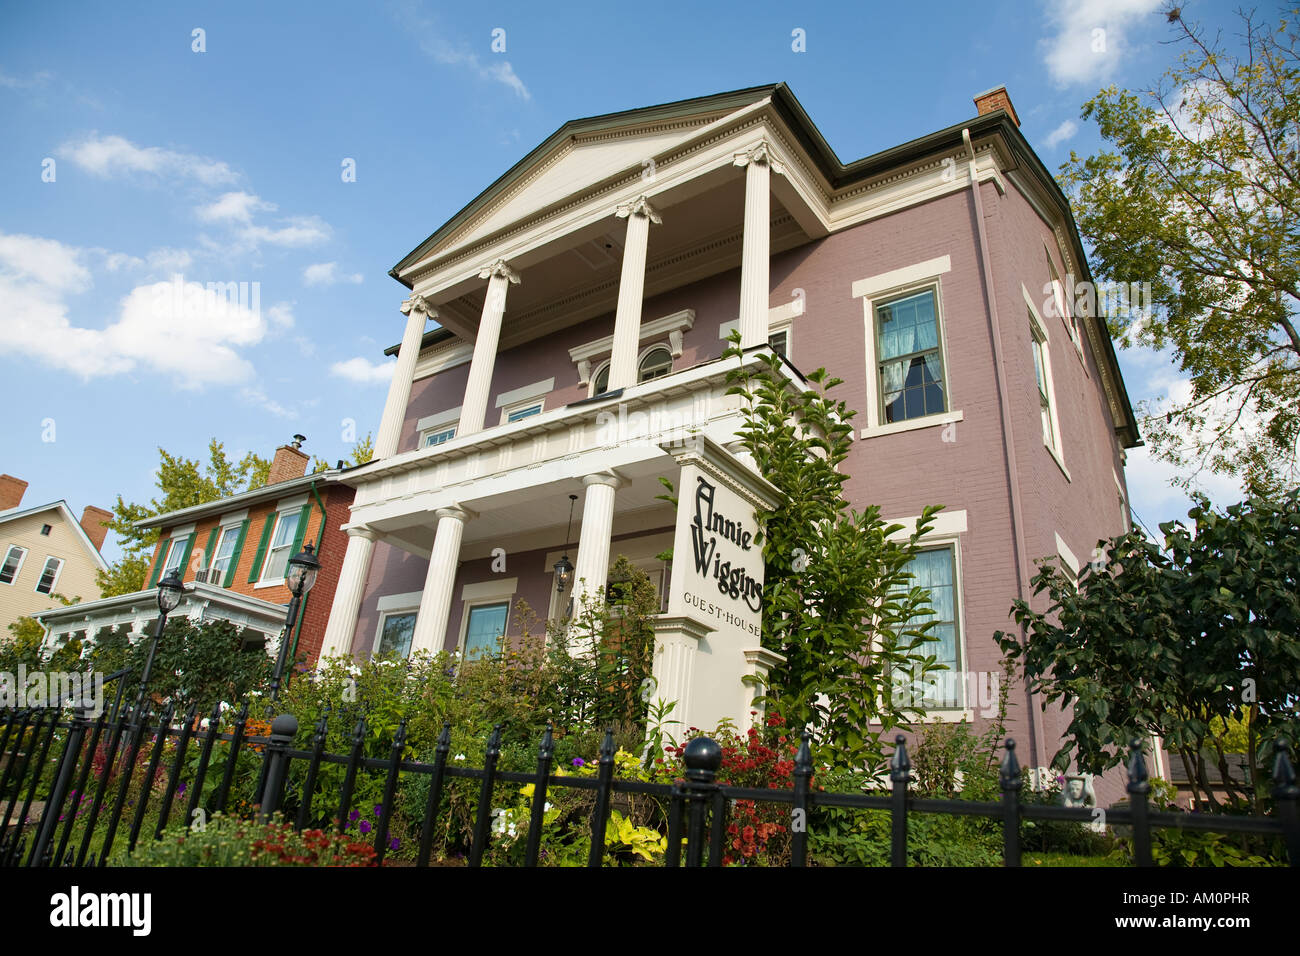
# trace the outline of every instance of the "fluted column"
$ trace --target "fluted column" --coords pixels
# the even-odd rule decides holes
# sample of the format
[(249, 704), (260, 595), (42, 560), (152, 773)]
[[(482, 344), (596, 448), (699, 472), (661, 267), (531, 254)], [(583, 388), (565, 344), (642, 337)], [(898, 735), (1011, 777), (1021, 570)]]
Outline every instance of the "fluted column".
[(585, 488), (582, 521), (574, 573), (574, 618), (582, 614), (584, 596), (594, 601), (596, 592), (606, 585), (608, 572), (615, 497), (615, 492), (624, 482), (612, 473), (587, 475), (583, 480)]
[(734, 164), (746, 168), (746, 181), (739, 320), (742, 348), (766, 344), (768, 336), (770, 234), (770, 173), (774, 167), (780, 173), (783, 168), (771, 157), (768, 143), (761, 141), (749, 149), (735, 155)]
[(473, 352), (457, 433), (457, 437), (481, 431), (485, 425), (485, 419), (508, 287), (521, 281), (519, 277), (503, 260), (499, 259), (479, 272), (481, 278), (488, 278), (489, 282)]
[(436, 510), (438, 520), (433, 548), (431, 553), (412, 640), (412, 652), (421, 650), (433, 653), (443, 649), (465, 522), (473, 515), (468, 510), (457, 507), (449, 507)]
[(661, 219), (643, 195), (635, 200), (618, 207), (615, 215), (628, 220), (621, 271), (608, 386), (610, 391), (635, 385), (637, 381), (637, 357), (639, 342), (649, 230), (650, 223), (661, 223)]
[(437, 313), (421, 295), (413, 295), (402, 303), (401, 310), (408, 318), (383, 413), (374, 445), (374, 459), (388, 458), (396, 453), (400, 439), (401, 429), (408, 403), (424, 330), (429, 319), (437, 317)]
[(335, 592), (320, 654), (321, 658), (346, 655), (351, 652), (354, 635), (377, 534), (368, 527), (347, 528), (348, 541)]

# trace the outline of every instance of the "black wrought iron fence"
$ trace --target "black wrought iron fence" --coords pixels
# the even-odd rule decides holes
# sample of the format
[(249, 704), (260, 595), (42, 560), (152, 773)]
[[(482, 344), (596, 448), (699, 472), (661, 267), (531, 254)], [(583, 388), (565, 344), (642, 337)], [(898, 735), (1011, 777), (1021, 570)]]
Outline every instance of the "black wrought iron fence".
[[(347, 754), (326, 752), (327, 717), (316, 722), (308, 749), (295, 748), (299, 722), (291, 715), (277, 716), (264, 735), (247, 735), (249, 705), (245, 702), (225, 732), (220, 708), (202, 722), (193, 708), (178, 720), (170, 706), (154, 717), (152, 707), (96, 716), (50, 708), (0, 711), (0, 866), (104, 866), (123, 838), (131, 852), (145, 839), (158, 839), (177, 816), (188, 824), (200, 812), (228, 811), (237, 772), (257, 773), (251, 808), (263, 822), (296, 801), (293, 824), (299, 831), (325, 814), (340, 834), (349, 826), (359, 774), (373, 773), (383, 778), (383, 797), (373, 843), (377, 862), (384, 863), (395, 795), (404, 774), (428, 777), (416, 866), (431, 864), (437, 815), (449, 780), (479, 781), (467, 863), (479, 867), (489, 845), (494, 788), (499, 784), (533, 784), (523, 864), (538, 865), (548, 793), (558, 787), (594, 793), (588, 866), (602, 866), (613, 799), (620, 795), (648, 795), (667, 809), (666, 866), (721, 866), (726, 852), (728, 814), (737, 800), (790, 807), (790, 866), (808, 865), (808, 813), (823, 807), (889, 812), (891, 865), (907, 866), (909, 819), (916, 814), (975, 816), (1001, 822), (1004, 865), (1021, 865), (1021, 825), (1026, 820), (1093, 822), (1093, 810), (1021, 802), (1022, 778), (1013, 740), (1007, 739), (1000, 769), (1000, 801), (986, 802), (918, 797), (910, 794), (911, 767), (903, 735), (896, 737), (888, 793), (832, 793), (812, 789), (813, 766), (806, 732), (796, 756), (791, 789), (746, 788), (719, 784), (722, 747), (707, 736), (693, 739), (684, 747), (684, 777), (670, 784), (615, 778), (614, 735), (605, 733), (594, 777), (555, 774), (553, 733), (548, 728), (538, 746), (534, 773), (498, 770), (502, 733), (499, 725), (488, 740), (481, 768), (450, 763), (451, 727), (444, 724), (430, 763), (401, 759), (406, 747), (406, 720), (401, 721), (385, 757), (366, 757), (367, 726), (359, 720)], [(1134, 863), (1152, 866), (1152, 830), (1173, 829), (1282, 838), (1292, 867), (1300, 861), (1299, 791), (1287, 744), (1279, 742), (1273, 773), (1274, 813), (1266, 816), (1199, 815), (1155, 810), (1148, 803), (1150, 784), (1142, 749), (1134, 740), (1128, 764), (1130, 806), (1106, 810), (1106, 823), (1131, 828)], [(321, 787), (323, 767), (341, 766), (342, 780), (335, 794)], [(301, 785), (291, 784), (293, 762), (302, 762)], [(165, 773), (165, 783), (155, 801), (155, 782)], [(163, 762), (168, 740), (175, 741), (168, 763)], [(144, 827), (152, 808), (157, 810), (151, 830)]]

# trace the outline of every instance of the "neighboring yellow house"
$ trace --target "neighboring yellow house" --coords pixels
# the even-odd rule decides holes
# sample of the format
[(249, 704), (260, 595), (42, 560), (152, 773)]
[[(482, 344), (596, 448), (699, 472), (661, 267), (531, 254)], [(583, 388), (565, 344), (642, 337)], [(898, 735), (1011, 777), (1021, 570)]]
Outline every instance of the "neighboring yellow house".
[(108, 568), (99, 551), (106, 535), (111, 513), (93, 506), (86, 507), (79, 522), (64, 500), (26, 508), (19, 507), (28, 483), (9, 475), (0, 475), (0, 643), (12, 636), (7, 627), (21, 617), (61, 605), (55, 594), (72, 599), (93, 600), (101, 596), (96, 581), (96, 571)]

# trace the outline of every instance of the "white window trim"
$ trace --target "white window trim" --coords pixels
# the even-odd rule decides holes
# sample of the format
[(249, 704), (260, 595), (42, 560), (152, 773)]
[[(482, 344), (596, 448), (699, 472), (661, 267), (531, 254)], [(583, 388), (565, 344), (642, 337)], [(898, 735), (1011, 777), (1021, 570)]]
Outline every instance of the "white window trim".
[[(379, 598), (378, 607), (379, 619), (376, 626), (375, 635), (371, 645), (370, 655), (372, 659), (377, 656), (384, 629), (385, 620), (389, 617), (414, 613), (418, 616), (421, 597), (421, 592), (410, 592), (401, 594), (383, 596)], [(414, 644), (410, 650), (414, 651)]]
[[(174, 534), (168, 539), (168, 543), (158, 575), (158, 581), (167, 575), (169, 569), (168, 565), (173, 552), (182, 551), (185, 544), (191, 536), (193, 526), (190, 526), (191, 531), (179, 534)], [(185, 569), (179, 563), (170, 570), (178, 570), (183, 579)]]
[(1055, 293), (1052, 287), (1053, 280), (1060, 284), (1062, 301), (1065, 312), (1060, 317), (1070, 339), (1074, 345), (1078, 358), (1086, 370), (1086, 360), (1084, 356), (1082, 340), (1082, 325), (1076, 309), (1073, 297), (1075, 289), (1067, 288), (1065, 281), (1061, 278), (1060, 273), (1052, 256), (1052, 249), (1044, 239), (1043, 245), (1049, 268), (1049, 282), (1043, 293), (1055, 299)]
[[(51, 597), (55, 592), (62, 571), (67, 562), (64, 559), (53, 556), (47, 556), (46, 562), (42, 566), (41, 574), (38, 575), (36, 584), (34, 588), (35, 593), (45, 594)], [(44, 592), (39, 590), (41, 579), (50, 561), (57, 561), (58, 563), (53, 579), (51, 583), (49, 592)]]
[[(861, 430), (860, 437), (869, 438), (926, 428), (940, 427), (964, 420), (963, 410), (954, 407), (943, 303), (942, 276), (951, 271), (951, 258), (947, 255), (855, 281), (852, 285), (852, 296), (863, 300), (866, 362), (866, 410), (867, 426)], [(939, 348), (944, 380), (946, 412), (890, 423), (881, 420), (879, 385), (879, 362), (877, 358), (876, 306), (884, 300), (922, 291), (928, 288), (934, 289)]]
[(509, 406), (534, 403), (536, 399), (544, 398), (555, 388), (555, 377), (540, 381), (501, 393), (496, 397), (495, 404), (499, 409)]
[[(276, 511), (276, 521), (267, 540), (267, 548), (263, 556), (258, 582), (253, 585), (254, 589), (285, 585), (285, 579), (283, 575), (275, 579), (266, 579), (265, 576), (274, 546), (275, 537), (281, 522), (285, 515), (299, 513), (307, 498), (303, 496), (302, 500), (294, 499), (288, 499), (278, 503)], [(292, 550), (292, 539), (288, 547)]]
[[(1058, 414), (1058, 407), (1051, 364), (1051, 341), (1047, 326), (1037, 309), (1027, 288), (1022, 284), (1022, 292), (1034, 327), (1041, 337), (1044, 372), (1049, 402), (1049, 411), (1052, 427), (1052, 443), (1042, 442), (1068, 481), (1073, 481), (1064, 461), (1063, 446)], [(1035, 407), (1038, 403), (1037, 382), (1035, 377)], [(1031, 364), (1032, 362), (1032, 350), (1035, 344), (1031, 340)], [(1035, 373), (1031, 367), (1031, 376)]]
[[(641, 323), (638, 336), (638, 343), (667, 334), (671, 353), (674, 359), (679, 358), (683, 351), (683, 333), (692, 328), (695, 320), (694, 309), (686, 309), (660, 318)], [(612, 334), (576, 347), (569, 350), (570, 357), (577, 367), (579, 386), (589, 387), (593, 379), (593, 361), (610, 356), (614, 340)]]
[[(662, 349), (668, 350), (670, 355), (670, 374), (676, 371), (675, 360), (680, 353), (680, 349), (674, 354), (671, 343), (667, 341), (662, 341), (645, 347), (638, 354), (635, 365), (638, 379), (636, 384), (642, 384), (639, 378), (641, 364), (651, 352)], [(591, 375), (588, 384), (588, 397), (595, 397), (595, 390), (596, 380), (599, 376), (601, 371), (612, 364), (612, 360), (607, 359), (597, 365)]]
[(1055, 536), (1056, 551), (1063, 563), (1073, 576), (1074, 582), (1077, 584), (1082, 565), (1076, 555), (1068, 546), (1060, 534), (1056, 531)]
[(1125, 487), (1120, 478), (1119, 473), (1112, 468), (1112, 474), (1120, 500), (1121, 514), (1125, 533), (1132, 531), (1132, 513), (1128, 495)]
[(457, 653), (463, 660), (466, 646), (468, 624), (471, 610), (475, 607), (507, 603), (506, 627), (504, 631), (508, 634), (510, 622), (510, 616), (513, 609), (513, 599), (518, 583), (517, 576), (464, 585), (461, 592), (462, 608), (462, 618), (459, 629), (457, 647)]
[[(7, 561), (9, 555), (15, 550), (20, 552), (19, 559), (14, 571), (14, 576), (12, 581), (8, 583), (8, 586), (15, 586), (19, 579), (29, 549), (18, 545), (11, 545), (6, 549), (4, 561)], [(2, 568), (4, 562), (0, 562), (0, 568)]]
[[(453, 440), (456, 436), (458, 426), (458, 422), (453, 422), (442, 426), (438, 426), (424, 430), (419, 433), (418, 445), (418, 449), (424, 449), (437, 446)], [(448, 432), (452, 433), (443, 442), (439, 442), (434, 445), (428, 444), (428, 438)]]
[(500, 425), (513, 424), (509, 420), (510, 415), (516, 412), (535, 406), (539, 406), (538, 416), (546, 411), (545, 396), (541, 397), (527, 399), (501, 408)]
[[(951, 546), (953, 555), (955, 597), (957, 605), (957, 619), (962, 697), (965, 706), (959, 709), (929, 710), (917, 723), (955, 723), (961, 721), (973, 722), (976, 716), (976, 706), (966, 696), (969, 688), (966, 676), (969, 672), (969, 652), (965, 614), (966, 604), (964, 597), (961, 536), (967, 532), (968, 516), (965, 510), (944, 511), (934, 516), (930, 531), (919, 539), (918, 546), (922, 551)], [(889, 536), (890, 540), (905, 541), (916, 529), (920, 516), (912, 516), (887, 520), (886, 524), (902, 524), (903, 528)]]
[[(804, 314), (804, 298), (797, 297), (786, 303), (768, 309), (768, 338), (779, 331), (787, 334), (786, 358), (793, 361), (794, 318)], [(720, 323), (718, 335), (719, 340), (727, 340), (733, 331), (739, 330), (739, 318)]]
[(422, 449), (426, 447), (425, 442), (428, 436), (451, 429), (458, 430), (462, 409), (462, 405), (419, 419), (416, 425), (418, 440), (417, 448)]
[[(245, 519), (247, 513), (246, 511), (241, 515), (224, 518), (218, 528), (219, 532), (214, 544), (212, 554), (207, 557), (207, 568), (211, 570), (215, 561), (220, 553), (222, 545), (228, 536), (232, 536), (237, 540), (240, 527)], [(237, 559), (236, 553), (232, 551), (230, 556), (233, 561)], [(223, 578), (229, 568), (222, 570)]]

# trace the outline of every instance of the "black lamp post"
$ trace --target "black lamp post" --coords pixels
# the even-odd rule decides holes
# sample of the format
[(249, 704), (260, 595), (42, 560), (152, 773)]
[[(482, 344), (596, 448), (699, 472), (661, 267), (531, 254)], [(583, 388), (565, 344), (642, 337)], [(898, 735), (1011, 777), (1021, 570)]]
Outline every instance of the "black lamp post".
[(157, 585), (157, 602), (160, 613), (145, 661), (135, 707), (135, 714), (138, 721), (144, 700), (155, 656), (168, 616), (179, 604), (184, 592), (184, 587), (176, 569), (171, 569)]
[(570, 510), (568, 524), (566, 528), (565, 552), (553, 567), (555, 573), (557, 593), (562, 595), (571, 584), (574, 568), (568, 557), (567, 552), (569, 537), (571, 530), (573, 508), (578, 495), (570, 494)]
[(273, 702), (278, 694), (283, 677), (292, 631), (297, 619), (302, 598), (312, 589), (321, 565), (313, 552), (314, 548), (311, 544), (306, 544), (303, 550), (289, 560), (286, 578), (286, 584), (292, 595), (287, 612), (284, 632), (282, 636), (270, 690), (270, 698)]

